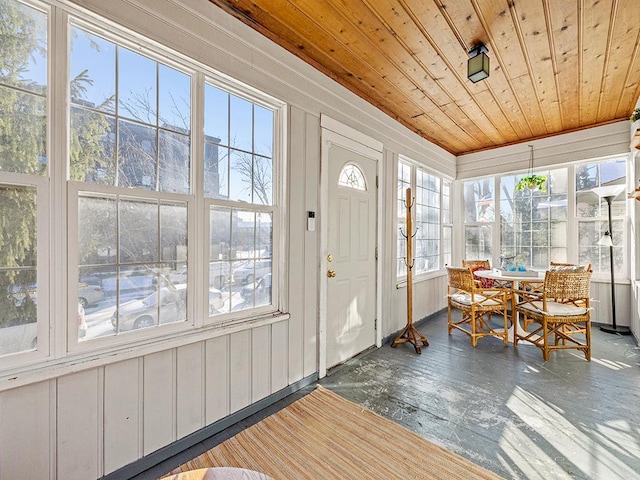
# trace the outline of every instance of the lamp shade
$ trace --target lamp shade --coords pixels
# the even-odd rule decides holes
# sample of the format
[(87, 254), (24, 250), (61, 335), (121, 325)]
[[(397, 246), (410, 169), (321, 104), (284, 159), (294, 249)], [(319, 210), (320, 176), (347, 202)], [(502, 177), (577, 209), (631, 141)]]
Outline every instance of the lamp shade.
[(468, 79), (475, 83), (488, 77), (489, 76), (490, 66), (489, 58), (487, 55), (488, 49), (483, 43), (479, 43), (472, 48), (469, 52), (468, 69)]
[(612, 238), (609, 232), (606, 232), (601, 238), (598, 242), (598, 245), (610, 247), (614, 246), (613, 245)]
[(612, 185), (597, 187), (592, 189), (592, 191), (602, 198), (606, 198), (609, 197), (613, 199), (626, 190), (626, 186), (623, 184), (616, 185)]
[(468, 79), (475, 83), (488, 77), (490, 65), (489, 58), (485, 53), (481, 53), (473, 57), (468, 59)]

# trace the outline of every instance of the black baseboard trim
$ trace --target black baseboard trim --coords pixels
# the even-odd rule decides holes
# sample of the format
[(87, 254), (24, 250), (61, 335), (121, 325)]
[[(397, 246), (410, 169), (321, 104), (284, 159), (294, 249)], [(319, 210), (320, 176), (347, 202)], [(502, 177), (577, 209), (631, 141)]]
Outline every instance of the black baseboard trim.
[[(442, 314), (442, 312), (446, 311), (446, 307), (418, 320), (413, 322), (416, 328), (425, 323), (431, 319), (438, 316)], [(393, 342), (402, 331), (404, 327), (387, 336), (382, 339), (382, 345), (388, 344)]]
[(271, 395), (203, 428), (129, 464), (113, 472), (102, 477), (103, 480), (128, 480), (144, 472), (219, 433), (281, 400), (318, 380), (317, 372), (294, 383)]

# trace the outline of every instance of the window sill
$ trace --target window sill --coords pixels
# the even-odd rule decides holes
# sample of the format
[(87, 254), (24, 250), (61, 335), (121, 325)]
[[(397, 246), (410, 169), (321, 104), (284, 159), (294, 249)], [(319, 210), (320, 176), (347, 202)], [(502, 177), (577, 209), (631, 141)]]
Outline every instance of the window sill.
[(288, 313), (275, 312), (246, 320), (236, 320), (223, 323), (208, 324), (198, 328), (190, 328), (178, 333), (174, 332), (166, 336), (152, 338), (104, 349), (98, 352), (73, 353), (59, 359), (49, 359), (35, 363), (5, 370), (0, 372), (0, 392), (38, 382), (50, 380), (61, 376), (79, 372), (87, 369), (100, 367), (117, 362), (147, 355), (214, 338), (284, 321), (291, 317)]
[[(413, 285), (423, 282), (446, 276), (446, 271), (442, 270), (438, 270), (436, 271), (430, 272), (423, 274), (418, 275), (413, 277)], [(396, 289), (405, 288), (407, 285), (406, 276), (396, 280)]]

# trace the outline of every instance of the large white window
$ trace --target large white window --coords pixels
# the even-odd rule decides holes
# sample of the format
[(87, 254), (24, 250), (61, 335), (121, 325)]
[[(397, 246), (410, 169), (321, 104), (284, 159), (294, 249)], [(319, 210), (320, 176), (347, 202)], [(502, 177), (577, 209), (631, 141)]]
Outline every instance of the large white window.
[(127, 331), (187, 320), (187, 303), (191, 300), (186, 277), (178, 280), (175, 275), (187, 264), (187, 224), (191, 175), (191, 74), (152, 58), (150, 51), (145, 55), (95, 33), (85, 27), (73, 25), (70, 30), (71, 43), (69, 56), (71, 109), (70, 114), (70, 146), (69, 179), (80, 183), (77, 199), (78, 249), (78, 296), (91, 320), (85, 332), (79, 331), (80, 340), (119, 334)]
[[(274, 176), (274, 125), (276, 114), (273, 108), (231, 93), (208, 82), (205, 89), (205, 193), (210, 215), (209, 223), (210, 233), (209, 256), (210, 314), (217, 317), (227, 313), (272, 305), (275, 292), (272, 287), (275, 266), (272, 262), (273, 242), (273, 221), (277, 211), (274, 196), (273, 180)], [(223, 287), (227, 289), (226, 301), (219, 306), (216, 290)]]
[[(407, 160), (399, 160), (398, 165), (397, 204), (397, 224), (398, 228), (397, 247), (398, 254), (397, 273), (398, 277), (406, 276), (407, 271), (406, 246), (407, 241), (405, 235), (413, 239), (413, 274), (418, 275), (440, 270), (443, 265), (451, 262), (451, 210), (450, 181), (430, 172)], [(411, 188), (412, 198), (408, 200), (412, 205), (413, 232), (406, 232), (406, 194), (407, 188)]]
[[(606, 273), (610, 272), (610, 248), (597, 243), (609, 229), (608, 218), (608, 207), (606, 201), (591, 190), (596, 187), (626, 184), (626, 162), (624, 158), (595, 162), (591, 162), (575, 166), (576, 194), (575, 202), (578, 231), (578, 257), (581, 264), (591, 263), (594, 272)], [(628, 262), (624, 261), (626, 230), (626, 195), (622, 193), (612, 201), (612, 217), (614, 252), (614, 266), (615, 272), (623, 277), (628, 276)]]
[(567, 234), (568, 230), (567, 205), (567, 191), (568, 187), (567, 168), (553, 170), (538, 173), (547, 177), (544, 191), (540, 189), (531, 190), (527, 188), (517, 191), (516, 186), (523, 175), (501, 176), (500, 181), (500, 235), (501, 257), (511, 264), (524, 266), (535, 269), (546, 269), (551, 261), (562, 263), (567, 262)]
[(48, 17), (46, 10), (11, 0), (0, 0), (0, 355), (47, 349), (47, 266), (42, 254), (47, 233), (41, 229), (43, 222), (39, 220), (47, 203), (49, 169), (48, 171), (47, 106), (48, 97), (47, 60), (49, 47), (47, 35)]
[(492, 258), (493, 242), (493, 232), (495, 216), (495, 181), (492, 177), (478, 180), (464, 182), (463, 186), (464, 198), (464, 218), (465, 222), (464, 235), (464, 259), (488, 259)]
[[(580, 163), (536, 173), (547, 177), (544, 190), (517, 190), (516, 185), (525, 174), (499, 176), (467, 181), (463, 183), (465, 214), (465, 243), (464, 258), (492, 259), (506, 265), (522, 265), (528, 268), (542, 270), (547, 268), (550, 262), (591, 264), (595, 273), (607, 273), (609, 269), (609, 248), (598, 243), (608, 228), (607, 204), (591, 189), (601, 186), (626, 184), (626, 162), (624, 158), (618, 158)], [(629, 275), (624, 260), (626, 229), (626, 203), (623, 192), (612, 204), (614, 259), (615, 270), (623, 277)], [(497, 218), (494, 213), (496, 201), (500, 208), (500, 214)], [(494, 228), (499, 230), (498, 238), (494, 237)]]
[[(0, 279), (0, 367), (40, 358), (120, 345), (131, 340), (147, 340), (220, 322), (240, 322), (277, 311), (277, 272), (281, 216), (278, 179), (282, 103), (139, 36), (61, 5), (27, 0), (0, 0)], [(67, 53), (58, 65), (68, 68), (49, 69), (48, 52)], [(64, 269), (50, 269), (51, 258), (64, 258)], [(54, 201), (56, 223), (48, 221)], [(59, 14), (65, 21), (51, 22)], [(49, 45), (48, 31), (56, 43)]]

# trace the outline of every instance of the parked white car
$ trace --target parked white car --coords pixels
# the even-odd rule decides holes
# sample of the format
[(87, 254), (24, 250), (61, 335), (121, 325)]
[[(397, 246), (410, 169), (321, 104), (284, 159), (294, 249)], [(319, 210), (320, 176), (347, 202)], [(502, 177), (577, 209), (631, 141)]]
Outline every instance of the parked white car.
[[(16, 353), (37, 349), (37, 322), (33, 319), (15, 319), (10, 326), (0, 328), (0, 355)], [(78, 324), (78, 334), (79, 338), (85, 337), (87, 333), (87, 325), (85, 319), (85, 311), (82, 305), (78, 302), (78, 314), (77, 318)]]

